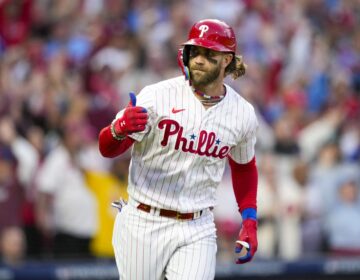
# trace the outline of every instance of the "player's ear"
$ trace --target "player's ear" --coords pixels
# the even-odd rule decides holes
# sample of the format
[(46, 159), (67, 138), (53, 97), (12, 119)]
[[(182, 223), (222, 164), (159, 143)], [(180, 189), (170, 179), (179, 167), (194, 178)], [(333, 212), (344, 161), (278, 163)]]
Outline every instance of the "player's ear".
[(232, 62), (234, 55), (231, 53), (227, 53), (223, 56), (223, 60), (224, 68), (225, 68)]

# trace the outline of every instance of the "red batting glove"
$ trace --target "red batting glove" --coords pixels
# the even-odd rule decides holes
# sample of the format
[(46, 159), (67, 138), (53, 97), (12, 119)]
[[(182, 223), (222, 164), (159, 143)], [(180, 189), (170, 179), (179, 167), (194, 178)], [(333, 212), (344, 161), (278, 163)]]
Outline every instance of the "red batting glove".
[(136, 105), (136, 97), (134, 93), (130, 93), (130, 100), (131, 100), (129, 104), (126, 108), (122, 116), (113, 123), (115, 132), (118, 136), (122, 135), (123, 136), (136, 132), (144, 131), (147, 123), (148, 118), (148, 114), (145, 108)]
[[(248, 243), (249, 247), (246, 255), (237, 259), (236, 263), (238, 264), (242, 264), (251, 261), (257, 250), (258, 245), (257, 236), (257, 221), (254, 219), (249, 219), (251, 218), (243, 220), (241, 229), (238, 237), (238, 241), (244, 241)], [(237, 243), (235, 248), (235, 252), (239, 254), (242, 249), (242, 245)]]

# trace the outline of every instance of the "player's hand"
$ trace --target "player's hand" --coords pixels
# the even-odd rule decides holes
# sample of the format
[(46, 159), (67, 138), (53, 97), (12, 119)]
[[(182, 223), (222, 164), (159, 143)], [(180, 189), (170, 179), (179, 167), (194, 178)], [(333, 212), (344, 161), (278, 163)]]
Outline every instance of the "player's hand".
[(236, 244), (235, 251), (236, 253), (240, 253), (243, 249), (244, 245), (246, 249), (246, 254), (242, 256), (239, 257), (236, 262), (238, 264), (242, 264), (251, 261), (257, 250), (258, 245), (257, 236), (257, 221), (254, 219), (248, 218), (250, 219), (247, 219), (243, 220), (240, 232)]
[(130, 101), (123, 114), (120, 118), (115, 121), (114, 126), (115, 133), (119, 136), (125, 136), (135, 132), (139, 132), (144, 130), (148, 119), (148, 115), (147, 111), (144, 107), (136, 106), (136, 97), (134, 93), (129, 93)]

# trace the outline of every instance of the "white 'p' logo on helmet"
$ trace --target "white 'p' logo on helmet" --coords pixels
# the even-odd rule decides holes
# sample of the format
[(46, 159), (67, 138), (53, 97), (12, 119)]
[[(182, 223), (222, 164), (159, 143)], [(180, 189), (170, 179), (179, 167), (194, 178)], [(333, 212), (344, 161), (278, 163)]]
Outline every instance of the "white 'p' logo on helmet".
[(201, 25), (200, 27), (199, 25), (199, 30), (200, 28), (201, 32), (199, 36), (200, 38), (203, 37), (204, 33), (208, 31), (209, 29), (210, 28), (206, 25)]

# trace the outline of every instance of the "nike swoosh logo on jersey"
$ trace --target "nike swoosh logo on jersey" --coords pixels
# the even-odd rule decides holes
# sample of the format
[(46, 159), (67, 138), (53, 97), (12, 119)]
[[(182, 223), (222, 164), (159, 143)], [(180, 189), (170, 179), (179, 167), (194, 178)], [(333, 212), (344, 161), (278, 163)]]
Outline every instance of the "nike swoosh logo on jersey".
[(173, 114), (178, 113), (183, 111), (186, 109), (177, 109), (173, 108), (172, 111), (172, 113), (175, 113)]

